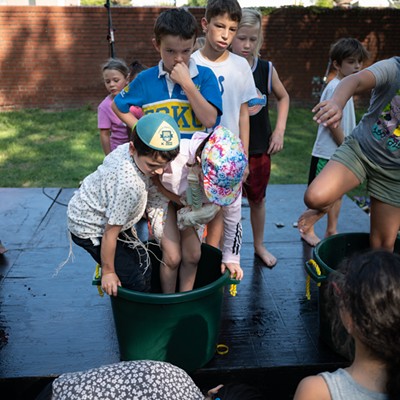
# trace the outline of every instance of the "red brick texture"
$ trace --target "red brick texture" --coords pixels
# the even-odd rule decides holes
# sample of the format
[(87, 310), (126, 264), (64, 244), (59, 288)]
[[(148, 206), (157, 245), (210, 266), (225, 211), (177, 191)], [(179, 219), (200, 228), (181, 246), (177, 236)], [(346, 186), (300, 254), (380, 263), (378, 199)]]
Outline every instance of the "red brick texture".
[[(107, 10), (103, 7), (78, 7), (0, 6), (0, 111), (25, 108), (60, 109), (75, 108), (88, 105), (95, 106), (105, 97), (106, 93), (102, 80), (100, 67), (110, 55), (110, 46), (107, 39), (108, 29)], [(294, 103), (312, 104), (311, 83), (313, 76), (322, 76), (326, 68), (330, 43), (341, 37), (353, 36), (364, 43), (372, 55), (371, 62), (400, 54), (399, 42), (400, 32), (400, 9), (341, 9), (323, 10), (295, 7), (278, 9), (263, 20), (265, 40), (262, 50), (262, 57), (270, 59), (274, 64)], [(115, 30), (115, 55), (129, 62), (136, 59), (149, 66), (155, 65), (160, 59), (151, 42), (154, 21), (163, 8), (159, 7), (114, 7), (112, 11), (112, 19)], [(203, 8), (190, 9), (199, 21), (205, 12)]]

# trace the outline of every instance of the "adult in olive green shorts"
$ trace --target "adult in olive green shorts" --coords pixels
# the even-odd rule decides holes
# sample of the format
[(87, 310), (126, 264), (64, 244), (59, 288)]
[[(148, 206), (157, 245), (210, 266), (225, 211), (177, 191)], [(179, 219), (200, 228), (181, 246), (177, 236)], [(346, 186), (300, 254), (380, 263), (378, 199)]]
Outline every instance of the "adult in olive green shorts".
[(400, 57), (394, 57), (389, 59), (380, 61), (365, 69), (342, 80), (337, 87), (332, 98), (318, 104), (314, 109), (316, 122), (336, 126), (340, 120), (342, 107), (352, 95), (373, 90), (369, 108), (349, 138), (339, 147), (326, 166), (307, 189), (304, 198), (305, 204), (310, 208), (299, 217), (298, 225), (300, 232), (307, 232), (310, 227), (325, 214), (337, 199), (366, 180), (368, 192), (371, 198), (370, 231), (370, 247), (393, 251), (400, 224)]

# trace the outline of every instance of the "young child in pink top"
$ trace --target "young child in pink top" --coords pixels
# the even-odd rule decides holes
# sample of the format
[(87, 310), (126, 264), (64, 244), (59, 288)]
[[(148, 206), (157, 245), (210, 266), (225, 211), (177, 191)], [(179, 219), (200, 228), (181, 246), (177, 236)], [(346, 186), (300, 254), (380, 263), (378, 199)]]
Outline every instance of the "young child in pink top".
[(111, 108), (111, 105), (114, 98), (129, 82), (130, 71), (129, 68), (123, 60), (117, 59), (110, 59), (102, 66), (103, 78), (106, 89), (109, 93), (106, 98), (102, 101), (98, 107), (98, 127), (100, 131), (100, 141), (105, 155), (107, 155), (119, 145), (129, 142), (129, 134), (127, 126), (118, 118)]

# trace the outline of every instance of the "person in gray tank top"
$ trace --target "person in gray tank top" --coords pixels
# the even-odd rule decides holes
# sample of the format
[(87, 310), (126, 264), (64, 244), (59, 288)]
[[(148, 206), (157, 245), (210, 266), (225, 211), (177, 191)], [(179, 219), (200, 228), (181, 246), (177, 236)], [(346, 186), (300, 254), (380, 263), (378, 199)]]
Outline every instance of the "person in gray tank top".
[[(400, 255), (384, 250), (369, 249), (343, 260), (335, 272), (330, 274), (327, 290), (327, 310), (330, 310), (333, 336), (336, 346), (349, 349), (353, 360), (349, 367), (331, 372), (323, 372), (315, 376), (310, 376), (301, 380), (294, 395), (294, 400), (400, 400), (400, 337), (398, 333), (400, 325)], [(343, 341), (343, 330), (348, 331)]]

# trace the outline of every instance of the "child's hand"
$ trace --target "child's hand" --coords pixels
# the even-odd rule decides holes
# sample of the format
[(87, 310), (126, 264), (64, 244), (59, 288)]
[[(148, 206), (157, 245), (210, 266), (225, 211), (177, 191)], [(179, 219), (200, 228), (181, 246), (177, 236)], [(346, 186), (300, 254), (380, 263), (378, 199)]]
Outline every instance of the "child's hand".
[(239, 264), (233, 263), (222, 263), (221, 266), (221, 272), (224, 273), (227, 268), (230, 272), (231, 272), (230, 277), (235, 279), (240, 280), (243, 278), (243, 271), (240, 266)]
[(112, 272), (111, 272), (104, 275), (102, 273), (101, 283), (102, 289), (109, 295), (111, 295), (116, 296), (117, 294), (118, 286), (121, 286), (121, 283), (116, 273)]
[(316, 105), (311, 111), (316, 113), (313, 118), (313, 120), (320, 124), (322, 123), (325, 126), (332, 126), (333, 128), (337, 128), (342, 117), (342, 110), (340, 106), (332, 100), (326, 100)]
[(214, 395), (216, 395), (218, 392), (224, 385), (221, 384), (217, 386), (216, 387), (209, 390), (208, 390), (206, 399), (204, 400), (207, 400), (212, 399)]
[(175, 64), (170, 74), (170, 78), (171, 78), (173, 82), (183, 86), (185, 82), (190, 80), (191, 81), (189, 69), (187, 65), (183, 62), (178, 62), (180, 63)]
[(284, 132), (279, 132), (275, 130), (272, 134), (270, 140), (270, 144), (267, 152), (271, 155), (275, 154), (279, 152), (283, 149), (284, 137)]

